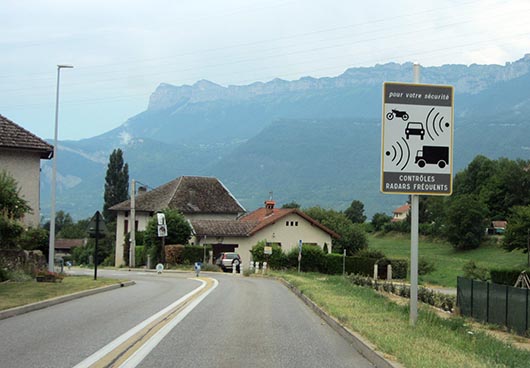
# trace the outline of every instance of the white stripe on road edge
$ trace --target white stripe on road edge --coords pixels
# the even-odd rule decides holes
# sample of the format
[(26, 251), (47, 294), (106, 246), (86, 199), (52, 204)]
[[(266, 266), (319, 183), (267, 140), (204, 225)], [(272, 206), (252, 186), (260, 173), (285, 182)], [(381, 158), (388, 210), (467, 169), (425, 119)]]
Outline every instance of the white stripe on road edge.
[[(142, 322), (120, 336), (90, 356), (75, 366), (73, 368), (87, 368), (97, 362), (116, 348), (154, 321), (170, 311), (196, 294), (206, 287), (207, 283), (204, 280), (196, 279), (201, 282), (201, 286), (195, 289), (160, 311)], [(194, 302), (180, 313), (183, 314), (182, 318), (178, 317), (177, 316), (178, 322), (173, 325), (173, 327), (185, 317), (198, 303)], [(203, 297), (198, 298), (199, 302), (214, 289), (218, 286), (218, 280), (213, 279), (214, 283), (213, 287), (202, 296)], [(163, 329), (151, 338), (154, 339)], [(155, 344), (151, 349), (154, 348)]]
[[(174, 318), (154, 335), (125, 361), (119, 368), (133, 368), (140, 364), (141, 362), (175, 326), (179, 323), (210, 293), (218, 286), (218, 282), (215, 278), (214, 280), (214, 286), (193, 301)], [(207, 284), (201, 280), (205, 284), (201, 286), (203, 287)]]

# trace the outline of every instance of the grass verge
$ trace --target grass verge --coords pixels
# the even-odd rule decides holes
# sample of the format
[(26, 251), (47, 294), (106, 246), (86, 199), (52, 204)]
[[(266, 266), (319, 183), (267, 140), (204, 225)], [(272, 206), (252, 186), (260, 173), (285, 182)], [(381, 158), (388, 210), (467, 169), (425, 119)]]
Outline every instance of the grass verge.
[(20, 282), (8, 282), (0, 283), (0, 310), (4, 310), (44, 300), (77, 292), (114, 284), (121, 282), (120, 280), (112, 279), (99, 278), (95, 281), (92, 277), (86, 276), (67, 276), (59, 283), (36, 282), (35, 280)]
[[(456, 250), (448, 243), (440, 241), (436, 242), (420, 239), (419, 242), (419, 257), (433, 262), (436, 268), (432, 273), (420, 276), (420, 281), (426, 283), (450, 287), (456, 287), (456, 280), (458, 275), (463, 275), (463, 266), (472, 259), (479, 266), (489, 269), (496, 268), (509, 268), (526, 267), (526, 254), (519, 250), (507, 252), (494, 242), (487, 242), (476, 249), (463, 251)], [(394, 258), (410, 259), (410, 237), (402, 235), (388, 236), (384, 237), (371, 235), (369, 238), (369, 248), (381, 250), (387, 257)]]
[(324, 310), (350, 329), (362, 335), (386, 355), (408, 367), (444, 368), (465, 367), (530, 367), (530, 352), (518, 349), (468, 325), (463, 318), (453, 317), (446, 319), (439, 317), (428, 307), (420, 306), (418, 322), (414, 328), (409, 325), (409, 307), (398, 305), (382, 295), (370, 289), (355, 286), (343, 277), (317, 274), (308, 274), (279, 273), (275, 276), (283, 278), (295, 286)]

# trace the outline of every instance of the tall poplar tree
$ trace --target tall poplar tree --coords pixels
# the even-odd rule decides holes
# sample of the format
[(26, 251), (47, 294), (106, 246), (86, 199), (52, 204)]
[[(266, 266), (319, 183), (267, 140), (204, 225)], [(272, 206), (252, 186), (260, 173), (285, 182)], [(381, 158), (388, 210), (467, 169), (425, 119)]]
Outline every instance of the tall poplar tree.
[(124, 162), (122, 149), (114, 149), (109, 158), (109, 162), (106, 174), (105, 181), (103, 216), (108, 221), (114, 221), (116, 217), (115, 213), (108, 210), (112, 206), (128, 199), (129, 176), (128, 171), (128, 164)]

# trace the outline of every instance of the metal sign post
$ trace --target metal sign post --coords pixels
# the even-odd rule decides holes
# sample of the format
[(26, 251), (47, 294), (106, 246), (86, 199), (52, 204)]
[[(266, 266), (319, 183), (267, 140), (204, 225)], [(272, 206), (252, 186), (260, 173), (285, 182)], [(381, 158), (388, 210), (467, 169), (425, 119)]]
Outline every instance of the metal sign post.
[(301, 262), (302, 254), (302, 240), (299, 240), (299, 246), (298, 263), (298, 273), (300, 273)]
[(98, 245), (99, 239), (105, 236), (107, 232), (107, 229), (105, 225), (103, 217), (99, 211), (96, 212), (89, 223), (88, 229), (89, 235), (95, 239), (95, 246), (93, 258), (94, 258), (94, 280), (97, 280), (97, 274), (98, 256), (97, 258), (98, 250)]
[(166, 222), (165, 215), (164, 213), (157, 213), (157, 227), (158, 237), (161, 237), (161, 254), (159, 255), (161, 263), (165, 263), (165, 238), (168, 234)]
[(452, 195), (453, 141), (453, 110), (454, 88), (450, 86), (420, 84), (420, 64), (413, 64), (414, 84), (384, 82), (383, 95), (381, 177), (381, 192), (388, 194), (411, 194), (411, 230), (410, 289), (410, 324), (415, 326), (417, 319), (418, 269), (419, 199), (419, 195)]

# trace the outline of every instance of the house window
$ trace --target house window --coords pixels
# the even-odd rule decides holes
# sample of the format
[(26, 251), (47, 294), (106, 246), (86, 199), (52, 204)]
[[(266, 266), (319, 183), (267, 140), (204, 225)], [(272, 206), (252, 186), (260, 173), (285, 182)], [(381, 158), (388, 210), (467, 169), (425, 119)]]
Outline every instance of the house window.
[(289, 221), (286, 221), (286, 226), (289, 226)]
[(298, 226), (298, 221), (295, 221), (295, 226)]
[(137, 233), (139, 225), (139, 224), (137, 220), (135, 222), (135, 230)]
[(290, 226), (294, 226), (294, 222), (292, 220), (290, 223)]
[(128, 220), (124, 220), (124, 233), (125, 235), (128, 231)]

